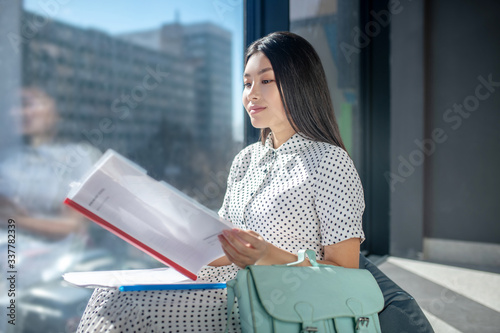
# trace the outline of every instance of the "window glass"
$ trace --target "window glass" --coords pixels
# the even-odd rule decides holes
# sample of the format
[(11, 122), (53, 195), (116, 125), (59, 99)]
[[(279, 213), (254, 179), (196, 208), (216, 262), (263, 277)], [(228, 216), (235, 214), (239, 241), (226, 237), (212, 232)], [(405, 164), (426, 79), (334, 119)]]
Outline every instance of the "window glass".
[[(0, 223), (2, 254), (8, 251), (8, 221), (13, 220), (16, 226), (16, 297), (16, 331), (51, 332), (73, 332), (92, 291), (66, 286), (60, 276), (67, 271), (149, 268), (162, 266), (158, 262), (62, 205), (70, 183), (77, 180), (109, 147), (140, 164), (156, 179), (166, 181), (213, 210), (217, 210), (222, 202), (231, 160), (241, 148), (243, 139), (243, 115), (240, 96), (243, 49), (243, 2), (226, 0), (156, 1), (151, 0), (137, 1), (27, 0), (23, 2), (0, 2), (0, 28), (4, 37), (0, 42), (1, 93), (0, 124)], [(9, 301), (4, 291), (0, 302), (3, 308)], [(0, 330), (12, 329), (3, 319)], [(6, 256), (2, 255), (2, 269), (7, 268)], [(7, 282), (4, 278), (0, 285), (3, 291)]]
[(334, 107), (342, 138), (347, 149), (356, 164), (358, 170), (361, 170), (361, 147), (362, 141), (360, 111), (360, 84), (359, 80), (360, 54), (357, 41), (353, 40), (355, 31), (359, 30), (359, 2), (348, 0), (312, 0), (308, 1), (296, 0), (290, 0), (290, 30), (304, 37), (314, 46), (320, 57), (325, 70)]

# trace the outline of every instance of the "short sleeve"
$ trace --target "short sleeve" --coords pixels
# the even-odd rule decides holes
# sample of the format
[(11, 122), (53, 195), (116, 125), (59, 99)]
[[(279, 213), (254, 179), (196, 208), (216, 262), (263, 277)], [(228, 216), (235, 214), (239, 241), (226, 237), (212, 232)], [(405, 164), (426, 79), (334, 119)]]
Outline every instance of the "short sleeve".
[[(233, 167), (231, 167), (230, 173), (229, 173), (227, 182), (227, 186), (222, 206), (221, 207), (218, 212), (219, 217), (225, 220), (230, 221), (229, 210), (229, 204), (231, 199), (231, 195), (232, 177)], [(233, 164), (234, 166), (234, 162), (233, 160)]]
[(230, 216), (229, 209), (231, 198), (231, 194), (232, 186), (240, 170), (241, 166), (241, 157), (244, 151), (237, 154), (233, 161), (228, 175), (227, 184), (226, 190), (222, 206), (221, 207), (218, 212), (218, 215), (223, 219), (232, 222)]
[(364, 240), (364, 234), (362, 228), (362, 216), (365, 206), (363, 189), (359, 176), (351, 159), (347, 153), (341, 148), (332, 146), (324, 155), (319, 165), (315, 179), (315, 209), (320, 222), (321, 244), (325, 246), (334, 244), (350, 238), (360, 238), (361, 242)]

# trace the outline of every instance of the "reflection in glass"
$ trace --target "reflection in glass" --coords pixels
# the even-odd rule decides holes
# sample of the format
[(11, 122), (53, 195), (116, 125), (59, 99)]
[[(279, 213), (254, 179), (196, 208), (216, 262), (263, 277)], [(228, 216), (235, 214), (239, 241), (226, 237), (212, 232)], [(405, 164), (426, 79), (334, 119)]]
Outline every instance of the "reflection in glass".
[[(77, 143), (58, 137), (60, 117), (55, 99), (41, 87), (28, 86), (21, 89), (19, 93), (20, 105), (9, 110), (13, 123), (19, 123), (18, 134), (22, 139), (22, 146), (2, 151), (0, 163), (0, 203), (1, 239), (0, 246), (3, 253), (8, 253), (9, 248), (15, 252), (15, 265), (7, 266), (2, 255), (2, 267), (8, 267), (18, 273), (16, 279), (17, 323), (27, 320), (20, 315), (32, 303), (27, 300), (36, 296), (37, 290), (60, 279), (62, 274), (79, 263), (82, 252), (88, 246), (90, 229), (88, 222), (80, 215), (61, 205), (71, 182), (81, 177), (86, 171), (100, 156), (99, 150), (86, 143), (81, 142)], [(10, 219), (15, 221), (15, 244), (8, 243), (6, 224)], [(8, 327), (19, 329), (22, 324)], [(87, 291), (80, 291), (80, 295), (88, 295)]]
[[(217, 170), (223, 170), (235, 151), (232, 144), (231, 75), (231, 33), (223, 28), (211, 23), (190, 24), (185, 26), (178, 23), (166, 24), (151, 30), (112, 36), (96, 30), (83, 29), (59, 22), (55, 22), (46, 26), (25, 48), (24, 69), (26, 78), (53, 87), (64, 111), (60, 136), (78, 141), (83, 140), (102, 150), (112, 148), (134, 159), (151, 172), (154, 177), (167, 180), (214, 209), (219, 205), (224, 191), (218, 191), (217, 195), (200, 191), (199, 185), (207, 183)], [(37, 21), (36, 14), (27, 14), (28, 20)]]
[(0, 167), (0, 174), (3, 181), (0, 191), (0, 195), (2, 206), (1, 214), (5, 217), (15, 218), (18, 227), (33, 234), (38, 234), (50, 239), (58, 239), (63, 238), (69, 234), (80, 232), (83, 228), (81, 218), (67, 211), (60, 203), (65, 197), (70, 182), (79, 177), (98, 159), (100, 153), (96, 148), (84, 143), (72, 143), (58, 137), (58, 131), (57, 126), (60, 119), (54, 99), (39, 87), (24, 87), (20, 93), (21, 107), (12, 109), (12, 116), (20, 120), (19, 134), (22, 138), (24, 145), (9, 152), (4, 152)]
[[(3, 224), (10, 218), (17, 221), (19, 267), (16, 327), (0, 326), (0, 332), (73, 332), (92, 291), (66, 286), (61, 282), (61, 274), (67, 271), (141, 268), (154, 267), (160, 264), (94, 224), (66, 208), (62, 203), (71, 182), (77, 181), (105, 150), (112, 148), (143, 166), (156, 179), (165, 180), (212, 209), (218, 209), (222, 202), (230, 162), (241, 146), (242, 108), (239, 100), (243, 26), (242, 4), (231, 0), (223, 7), (215, 6), (220, 2), (196, 1), (199, 6), (187, 5), (180, 1), (168, 2), (146, 1), (139, 3), (98, 2), (99, 11), (92, 1), (54, 2), (52, 8), (45, 2), (25, 0), (18, 24), (19, 30), (9, 28), (11, 40), (1, 48), (21, 57), (22, 84), (11, 108), (2, 111), (2, 119), (9, 119), (22, 145), (0, 150), (0, 217)], [(2, 249), (6, 246), (5, 225), (0, 225)], [(173, 6), (179, 9), (171, 19)], [(187, 17), (187, 22), (181, 22), (181, 14)], [(16, 6), (11, 2), (0, 6)], [(1, 307), (8, 300), (0, 299)]]
[(347, 149), (359, 170), (361, 170), (362, 157), (361, 153), (362, 135), (361, 129), (359, 68), (360, 64), (359, 50), (352, 52), (346, 50), (346, 45), (356, 45), (352, 39), (352, 31), (358, 24), (359, 2), (348, 0), (316, 0), (310, 1), (290, 0), (290, 30), (307, 39), (317, 51), (320, 57), (326, 73), (332, 99), (342, 138)]

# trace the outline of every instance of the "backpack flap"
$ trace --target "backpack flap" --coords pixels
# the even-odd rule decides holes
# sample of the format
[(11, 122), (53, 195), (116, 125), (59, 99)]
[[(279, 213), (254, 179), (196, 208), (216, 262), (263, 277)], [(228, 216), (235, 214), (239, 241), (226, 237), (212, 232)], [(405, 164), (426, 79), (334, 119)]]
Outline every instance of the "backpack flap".
[(382, 310), (384, 303), (383, 295), (376, 281), (369, 271), (361, 269), (351, 269), (333, 266), (303, 267), (279, 265), (273, 266), (254, 266), (247, 267), (250, 271), (255, 289), (261, 303), (270, 316), (283, 322), (308, 323), (338, 317), (350, 317), (355, 319), (377, 313)]

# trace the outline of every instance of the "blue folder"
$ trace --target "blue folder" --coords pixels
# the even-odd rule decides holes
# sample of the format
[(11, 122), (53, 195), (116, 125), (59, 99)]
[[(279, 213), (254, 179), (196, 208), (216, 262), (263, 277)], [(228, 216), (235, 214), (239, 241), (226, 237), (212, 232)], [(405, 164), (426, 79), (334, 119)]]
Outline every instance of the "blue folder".
[(226, 288), (226, 283), (187, 283), (185, 284), (177, 284), (155, 285), (134, 285), (120, 286), (119, 290), (123, 292), (130, 291), (134, 291), (157, 290), (182, 290), (205, 289), (222, 289)]

